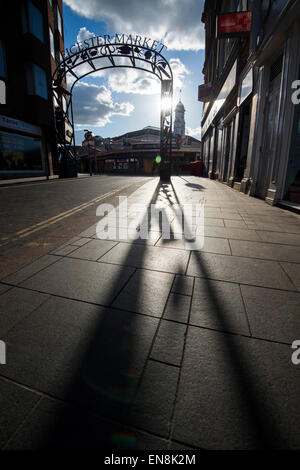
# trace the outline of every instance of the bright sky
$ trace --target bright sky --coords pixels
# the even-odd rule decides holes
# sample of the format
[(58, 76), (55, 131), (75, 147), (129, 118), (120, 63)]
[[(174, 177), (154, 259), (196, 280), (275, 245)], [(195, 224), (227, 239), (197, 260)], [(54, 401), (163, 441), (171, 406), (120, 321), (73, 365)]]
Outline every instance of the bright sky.
[[(168, 46), (163, 54), (172, 67), (174, 78), (174, 108), (178, 101), (182, 90), (181, 99), (186, 109), (186, 133), (200, 139), (200, 124), (203, 105), (197, 101), (198, 85), (203, 83), (202, 73), (204, 58), (204, 26), (201, 20), (203, 5), (203, 0), (64, 0), (65, 48), (69, 47), (77, 42), (93, 35), (98, 35), (121, 33), (146, 36), (159, 41)], [(89, 129), (95, 134), (104, 137), (112, 137), (150, 126), (160, 127), (160, 81), (147, 72), (128, 69), (115, 69), (92, 74), (78, 82), (74, 88), (73, 104), (76, 135), (76, 144), (80, 145), (83, 139), (84, 129)]]

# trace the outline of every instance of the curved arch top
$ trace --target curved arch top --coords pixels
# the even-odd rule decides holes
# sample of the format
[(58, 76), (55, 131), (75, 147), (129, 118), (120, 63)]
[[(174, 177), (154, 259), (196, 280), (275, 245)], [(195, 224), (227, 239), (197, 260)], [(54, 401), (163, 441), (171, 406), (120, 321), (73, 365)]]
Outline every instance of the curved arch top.
[[(161, 52), (165, 46), (161, 43), (137, 36), (133, 39), (132, 35), (116, 34), (114, 38), (108, 35), (93, 37), (66, 50), (66, 56), (58, 65), (53, 75), (53, 85), (52, 90), (55, 109), (56, 133), (57, 145), (66, 168), (68, 158), (76, 159), (76, 152), (72, 151), (75, 147), (75, 138), (72, 99), (72, 92), (75, 85), (79, 80), (95, 72), (108, 69), (121, 68), (130, 68), (144, 71), (157, 77), (161, 82), (161, 96), (162, 100), (161, 115), (161, 154), (162, 158), (161, 175), (168, 174), (170, 161), (172, 142), (172, 107), (173, 85), (173, 73), (170, 65)], [(63, 84), (69, 74), (75, 79), (69, 92)], [(89, 68), (82, 67), (87, 65)]]
[[(112, 44), (105, 44), (97, 46), (91, 45), (82, 49), (78, 45), (74, 46), (77, 50), (65, 58), (57, 67), (54, 73), (53, 80), (57, 79), (61, 81), (65, 78), (67, 74), (71, 74), (75, 78), (75, 82), (88, 75), (94, 72), (112, 68), (132, 68), (150, 73), (156, 76), (160, 81), (165, 80), (173, 80), (173, 75), (171, 67), (166, 58), (158, 51), (146, 46), (117, 42)], [(80, 69), (84, 64), (88, 64), (90, 68), (89, 72), (81, 73)]]

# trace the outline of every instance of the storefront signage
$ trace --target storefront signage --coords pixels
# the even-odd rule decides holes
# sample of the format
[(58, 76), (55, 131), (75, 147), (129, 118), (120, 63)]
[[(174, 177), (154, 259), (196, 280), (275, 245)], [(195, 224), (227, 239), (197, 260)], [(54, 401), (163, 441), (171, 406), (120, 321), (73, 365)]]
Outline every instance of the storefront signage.
[(253, 69), (250, 69), (250, 70), (247, 74), (242, 82), (240, 97), (240, 101), (239, 104), (241, 105), (250, 94), (252, 93), (253, 89)]
[(66, 57), (68, 57), (90, 48), (97, 48), (102, 46), (106, 46), (123, 45), (125, 49), (127, 46), (134, 46), (139, 47), (146, 48), (155, 52), (160, 53), (166, 46), (157, 40), (153, 40), (147, 37), (143, 37), (138, 35), (126, 34), (115, 34), (115, 36), (105, 35), (101, 36), (93, 36), (66, 49)]
[(41, 129), (38, 127), (22, 121), (12, 118), (5, 116), (0, 115), (0, 127), (1, 127), (34, 135), (41, 135)]
[(252, 11), (246, 12), (240, 12), (218, 15), (218, 36), (224, 37), (228, 37), (237, 36), (247, 33), (251, 32), (252, 22)]
[(213, 120), (222, 107), (230, 93), (234, 87), (236, 83), (237, 69), (237, 59), (228, 75), (226, 80), (218, 96), (214, 102), (213, 106), (205, 122), (202, 127), (202, 139), (207, 131)]
[(208, 102), (210, 99), (210, 95), (212, 91), (212, 87), (211, 83), (207, 84), (204, 84), (199, 86), (198, 89), (198, 101), (204, 102)]

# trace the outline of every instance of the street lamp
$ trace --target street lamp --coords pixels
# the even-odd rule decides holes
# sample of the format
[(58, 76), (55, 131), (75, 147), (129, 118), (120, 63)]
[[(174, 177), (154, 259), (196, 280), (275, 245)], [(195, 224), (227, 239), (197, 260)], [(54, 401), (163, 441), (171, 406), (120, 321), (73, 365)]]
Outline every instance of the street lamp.
[(92, 132), (86, 129), (84, 129), (85, 135), (85, 139), (88, 143), (88, 150), (89, 166), (90, 176), (92, 176), (92, 165), (90, 149), (90, 141), (92, 140), (93, 136)]

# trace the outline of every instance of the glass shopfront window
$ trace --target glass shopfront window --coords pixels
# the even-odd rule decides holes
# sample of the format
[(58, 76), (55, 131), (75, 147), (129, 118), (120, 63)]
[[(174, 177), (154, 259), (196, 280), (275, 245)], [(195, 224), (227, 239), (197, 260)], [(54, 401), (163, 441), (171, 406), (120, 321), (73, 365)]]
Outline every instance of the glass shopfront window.
[(40, 138), (26, 136), (0, 131), (0, 172), (35, 171), (43, 171), (41, 147), (41, 143)]

